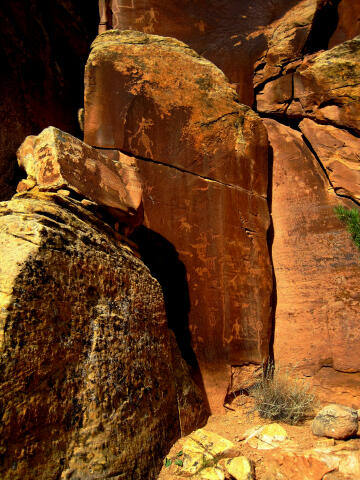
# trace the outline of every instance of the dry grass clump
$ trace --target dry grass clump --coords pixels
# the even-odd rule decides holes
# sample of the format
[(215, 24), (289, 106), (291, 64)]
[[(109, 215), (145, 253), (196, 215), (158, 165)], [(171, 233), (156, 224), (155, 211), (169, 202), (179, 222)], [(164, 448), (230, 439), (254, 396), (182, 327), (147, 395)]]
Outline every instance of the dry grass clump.
[(250, 395), (255, 399), (255, 405), (254, 407), (262, 418), (281, 421), (293, 425), (301, 423), (313, 414), (314, 409), (316, 406), (316, 396), (310, 391), (310, 387), (302, 380), (292, 375), (289, 369), (282, 369), (276, 366), (272, 363), (270, 363), (264, 368), (262, 378), (251, 388)]

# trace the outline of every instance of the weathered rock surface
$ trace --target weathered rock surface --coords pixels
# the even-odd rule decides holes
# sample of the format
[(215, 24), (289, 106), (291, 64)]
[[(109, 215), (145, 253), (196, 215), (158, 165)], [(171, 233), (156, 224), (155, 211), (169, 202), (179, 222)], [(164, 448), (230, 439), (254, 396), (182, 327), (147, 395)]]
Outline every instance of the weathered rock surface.
[[(100, 0), (100, 32), (106, 28), (125, 29), (132, 29), (159, 35), (175, 37), (189, 45), (220, 68), (236, 86), (241, 102), (253, 106), (253, 77), (255, 72), (255, 85), (279, 74), (287, 63), (299, 57), (306, 44), (319, 10), (331, 3), (327, 1), (305, 0), (256, 0), (236, 2), (224, 2), (220, 3), (216, 0), (200, 0), (195, 2), (185, 1), (172, 4), (163, 0)], [(322, 24), (322, 30), (327, 29), (327, 25)]]
[(355, 136), (344, 130), (328, 125), (320, 125), (309, 119), (305, 119), (300, 122), (299, 126), (304, 136), (308, 140), (324, 168), (334, 190), (337, 194), (348, 196), (359, 202), (360, 198), (360, 138)]
[(0, 28), (2, 32), (0, 42), (1, 71), (0, 88), (2, 100), (0, 110), (0, 200), (8, 199), (14, 194), (20, 174), (16, 168), (16, 150), (27, 135), (36, 134), (49, 125), (54, 125), (75, 135), (81, 135), (77, 120), (77, 109), (83, 105), (83, 68), (88, 54), (90, 43), (96, 34), (97, 22), (97, 2), (90, 2), (86, 7), (73, 0), (56, 0), (49, 2), (34, 0), (27, 2), (20, 0), (14, 0), (0, 3)]
[(358, 427), (358, 415), (357, 410), (342, 405), (334, 404), (326, 406), (319, 411), (312, 423), (312, 431), (314, 435), (328, 437), (338, 439), (346, 439), (356, 434)]
[[(119, 152), (117, 161), (114, 161), (93, 148), (67, 133), (53, 127), (48, 127), (36, 137), (32, 136), (26, 138), (18, 151), (18, 164), (25, 169), (29, 179), (35, 181), (35, 185), (42, 191), (55, 191), (63, 189), (68, 189), (106, 209), (115, 219), (124, 224), (135, 227), (142, 222), (142, 189), (138, 174), (135, 160)], [(29, 186), (21, 181), (17, 191), (27, 190)]]
[[(96, 40), (86, 68), (85, 138), (92, 146), (126, 150), (137, 156), (144, 194), (145, 229), (136, 236), (142, 255), (164, 288), (169, 324), (189, 354), (186, 360), (191, 363), (194, 349), (211, 408), (221, 409), (230, 379), (230, 367), (250, 362), (260, 363), (267, 357), (271, 330), (271, 304), (272, 278), (266, 238), (269, 221), (267, 202), (267, 137), (261, 121), (249, 108), (239, 104), (236, 94), (221, 71), (179, 41), (130, 31), (126, 32), (108, 31)], [(101, 150), (112, 156), (115, 150)]]
[(206, 417), (201, 398), (182, 365), (176, 365), (178, 354), (169, 334), (160, 286), (127, 245), (116, 240), (116, 233), (88, 210), (77, 200), (54, 193), (41, 193), (36, 194), (26, 193), (0, 206), (0, 240), (2, 256), (0, 279), (1, 425), (1, 455), (0, 477), (5, 480), (46, 479), (94, 479), (116, 477), (139, 479), (153, 479), (160, 468), (162, 459), (173, 442), (181, 434), (182, 414), (186, 415), (187, 428), (195, 429)]
[(307, 117), (338, 126), (347, 128), (359, 133), (360, 129), (360, 66), (358, 60), (360, 53), (360, 36), (336, 46), (330, 50), (306, 57), (294, 73), (289, 73), (284, 77), (267, 83), (264, 88), (257, 96), (257, 106), (259, 112), (267, 113), (284, 114), (291, 118)]
[(275, 360), (283, 366), (296, 366), (301, 373), (312, 378), (321, 397), (327, 400), (353, 405), (359, 403), (360, 389), (359, 376), (360, 364), (357, 352), (359, 339), (358, 320), (360, 298), (357, 287), (360, 270), (359, 253), (342, 224), (338, 220), (333, 211), (334, 206), (340, 204), (352, 207), (352, 202), (336, 197), (329, 187), (327, 179), (318, 163), (305, 144), (300, 133), (273, 120), (265, 119), (273, 154), (272, 217), (275, 232), (272, 253), (276, 280), (277, 296), (274, 347)]

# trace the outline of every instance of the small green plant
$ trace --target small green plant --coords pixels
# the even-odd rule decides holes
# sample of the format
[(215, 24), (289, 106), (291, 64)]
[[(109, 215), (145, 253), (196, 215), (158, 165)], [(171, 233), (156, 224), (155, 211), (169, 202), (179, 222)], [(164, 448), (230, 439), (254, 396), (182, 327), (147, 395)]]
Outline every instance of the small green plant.
[(250, 389), (250, 394), (255, 400), (255, 405), (254, 409), (258, 411), (261, 417), (273, 420), (279, 420), (292, 425), (301, 423), (312, 414), (316, 403), (314, 394), (310, 392), (310, 387), (306, 385), (304, 381), (291, 375), (289, 369), (284, 370), (280, 368), (276, 368), (274, 363), (270, 362), (264, 367), (262, 378)]
[(340, 220), (347, 226), (347, 229), (351, 236), (356, 246), (360, 251), (360, 211), (354, 208), (352, 209), (347, 209), (340, 205), (334, 208), (335, 213)]

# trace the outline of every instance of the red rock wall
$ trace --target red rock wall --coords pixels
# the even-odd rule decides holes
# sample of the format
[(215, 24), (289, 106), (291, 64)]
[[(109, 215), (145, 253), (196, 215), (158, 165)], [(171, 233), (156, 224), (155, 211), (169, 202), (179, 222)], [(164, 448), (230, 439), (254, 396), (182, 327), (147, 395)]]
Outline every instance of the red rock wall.
[[(342, 201), (336, 194), (348, 196), (357, 202), (360, 194), (358, 178), (359, 160), (357, 155), (359, 139), (359, 71), (358, 67), (359, 41), (355, 36), (359, 33), (358, 1), (300, 0), (290, 2), (258, 0), (250, 2), (228, 2), (222, 6), (216, 1), (183, 2), (170, 5), (159, 0), (109, 0), (102, 2), (102, 30), (113, 27), (139, 30), (150, 33), (173, 36), (184, 41), (223, 70), (236, 87), (242, 102), (252, 106), (255, 94), (255, 108), (262, 114), (276, 119), (279, 124), (268, 122), (274, 154), (273, 202), (272, 209), (275, 232), (273, 258), (276, 276), (278, 301), (275, 322), (275, 358), (285, 364), (301, 364), (303, 375), (311, 375), (316, 384), (330, 386), (335, 396), (342, 391), (349, 397), (359, 394), (358, 365), (354, 356), (345, 363), (345, 351), (357, 338), (355, 332), (358, 320), (355, 282), (359, 272), (354, 248), (344, 228), (333, 215), (333, 206)], [(349, 299), (342, 298), (341, 289), (346, 290)], [(315, 239), (319, 245), (319, 253), (314, 246)], [(294, 314), (296, 318), (296, 329), (292, 319)], [(300, 194), (297, 182), (303, 186)], [(331, 333), (325, 333), (327, 323)], [(284, 143), (284, 137), (292, 140)], [(302, 231), (298, 222), (305, 226)]]
[(360, 272), (359, 252), (341, 223), (336, 217), (333, 210), (336, 205), (353, 206), (352, 202), (338, 198), (330, 187), (323, 170), (305, 143), (301, 133), (270, 119), (264, 119), (273, 153), (272, 215), (274, 232), (272, 253), (276, 280), (277, 304), (275, 326), (274, 353), (276, 361), (283, 366), (292, 365), (299, 374), (311, 378), (322, 399), (358, 405), (360, 393), (360, 359), (358, 352), (360, 337), (358, 325), (359, 319), (360, 297), (358, 287), (358, 280)]
[(258, 83), (265, 78), (279, 74), (282, 65), (300, 54), (307, 40), (319, 3), (315, 0), (253, 0), (220, 2), (216, 0), (210, 0), (171, 2), (160, 0), (100, 0), (102, 18), (101, 32), (106, 28), (139, 30), (148, 33), (178, 38), (220, 67), (236, 86), (241, 101), (246, 104), (252, 106), (254, 97), (253, 88), (253, 77), (255, 71)]
[[(200, 367), (201, 382), (213, 411), (221, 408), (230, 380), (230, 366), (252, 362), (259, 364), (268, 357), (271, 329), (272, 274), (267, 244), (269, 218), (266, 198), (267, 186), (267, 137), (261, 121), (248, 107), (239, 104), (238, 98), (221, 71), (177, 40), (128, 31), (103, 33), (95, 42), (86, 69), (85, 142), (111, 153), (111, 149), (125, 150), (136, 156), (144, 185), (144, 224), (147, 229), (137, 241), (143, 244), (149, 264), (164, 288), (169, 324), (173, 328), (189, 362)], [(173, 291), (168, 284), (175, 283)]]

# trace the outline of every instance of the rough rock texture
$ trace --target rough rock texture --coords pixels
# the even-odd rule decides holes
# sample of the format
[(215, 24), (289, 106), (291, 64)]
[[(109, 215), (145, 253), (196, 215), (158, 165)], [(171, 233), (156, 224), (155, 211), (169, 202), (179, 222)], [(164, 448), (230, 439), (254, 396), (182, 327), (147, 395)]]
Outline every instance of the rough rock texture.
[(329, 48), (333, 47), (344, 42), (344, 41), (349, 40), (360, 34), (360, 2), (352, 0), (341, 0), (338, 6), (338, 19), (337, 26), (335, 31), (331, 37), (329, 43)]
[[(17, 153), (19, 165), (24, 168), (28, 176), (27, 181), (32, 180), (41, 191), (56, 191), (60, 189), (68, 189), (102, 207), (119, 222), (127, 225), (138, 226), (142, 221), (142, 189), (135, 160), (119, 152), (116, 162), (67, 133), (53, 127), (49, 127), (36, 137), (32, 136), (26, 138)], [(29, 185), (21, 181), (17, 191), (29, 190)]]
[[(255, 81), (256, 85), (271, 77), (279, 74), (286, 63), (300, 56), (307, 43), (320, 9), (328, 6), (332, 9), (332, 2), (327, 0), (254, 0), (221, 2), (214, 0), (183, 1), (175, 3), (162, 0), (100, 0), (100, 31), (109, 28), (139, 30), (148, 33), (174, 37), (187, 43), (199, 53), (213, 62), (223, 71), (236, 86), (241, 102), (251, 106), (253, 102), (253, 76), (256, 71)], [(325, 33), (330, 22), (326, 22), (322, 27)]]
[(193, 349), (200, 367), (201, 377), (212, 409), (221, 408), (230, 379), (230, 366), (251, 362), (260, 363), (267, 357), (271, 330), (271, 304), (272, 278), (266, 238), (269, 221), (267, 202), (267, 137), (262, 123), (252, 110), (240, 104), (235, 93), (220, 70), (179, 41), (130, 31), (126, 32), (110, 31), (99, 36), (95, 42), (86, 69), (85, 138), (87, 143), (107, 150), (110, 157), (116, 148), (137, 155), (144, 192), (145, 230), (138, 232), (136, 240), (147, 263), (164, 288), (169, 324), (174, 330), (187, 361), (195, 366)]
[(345, 195), (350, 197), (360, 203), (360, 138), (355, 136), (344, 130), (328, 125), (320, 125), (309, 119), (305, 119), (300, 122), (299, 126), (303, 134), (310, 144), (320, 161), (322, 166), (326, 169), (326, 173), (335, 192), (339, 195)]
[(307, 117), (350, 129), (358, 133), (360, 132), (360, 65), (358, 60), (360, 53), (360, 35), (331, 49), (305, 58), (295, 72), (266, 84), (264, 88), (257, 96), (257, 107), (259, 112), (280, 114), (284, 113), (291, 118)]
[(338, 439), (346, 439), (356, 434), (358, 427), (358, 415), (357, 410), (342, 405), (334, 404), (326, 406), (319, 411), (312, 423), (312, 431), (314, 435), (328, 437)]
[(359, 402), (360, 388), (360, 360), (358, 354), (359, 335), (358, 316), (360, 300), (358, 282), (360, 270), (359, 253), (343, 226), (336, 217), (333, 210), (334, 206), (340, 204), (352, 207), (352, 202), (340, 199), (333, 193), (321, 168), (304, 142), (300, 133), (273, 120), (265, 119), (273, 154), (272, 210), (274, 236), (272, 252), (276, 281), (277, 299), (274, 346), (275, 360), (283, 366), (292, 365), (305, 375), (310, 376), (324, 399), (352, 405)]
[(311, 480), (356, 480), (360, 474), (360, 453), (358, 439), (353, 443), (349, 442), (326, 448), (316, 448), (309, 450), (305, 450), (298, 447), (290, 447), (283, 449), (277, 449), (270, 453), (264, 460), (264, 467), (267, 473), (266, 480), (281, 480), (289, 478), (293, 480), (302, 480), (306, 479)]
[(98, 19), (96, 2), (88, 2), (86, 8), (78, 2), (71, 0), (54, 0), (47, 2), (32, 0), (24, 2), (20, 0), (14, 0), (0, 3), (0, 51), (1, 67), (0, 88), (2, 100), (0, 110), (0, 200), (9, 199), (15, 190), (19, 175), (16, 167), (16, 150), (27, 135), (36, 134), (49, 125), (54, 125), (75, 135), (81, 135), (77, 120), (77, 109), (83, 106), (83, 70), (90, 44), (96, 33), (96, 26)]
[(113, 478), (154, 479), (160, 467), (162, 459), (174, 440), (180, 436), (182, 419), (179, 415), (178, 401), (186, 418), (186, 424), (193, 429), (206, 419), (201, 398), (185, 370), (177, 363), (177, 348), (169, 335), (160, 286), (127, 245), (116, 240), (116, 233), (88, 210), (77, 200), (54, 193), (25, 193), (9, 202), (0, 204), (0, 239), (2, 258), (0, 280), (1, 424), (1, 458), (0, 475), (3, 480), (47, 479), (88, 479)]

